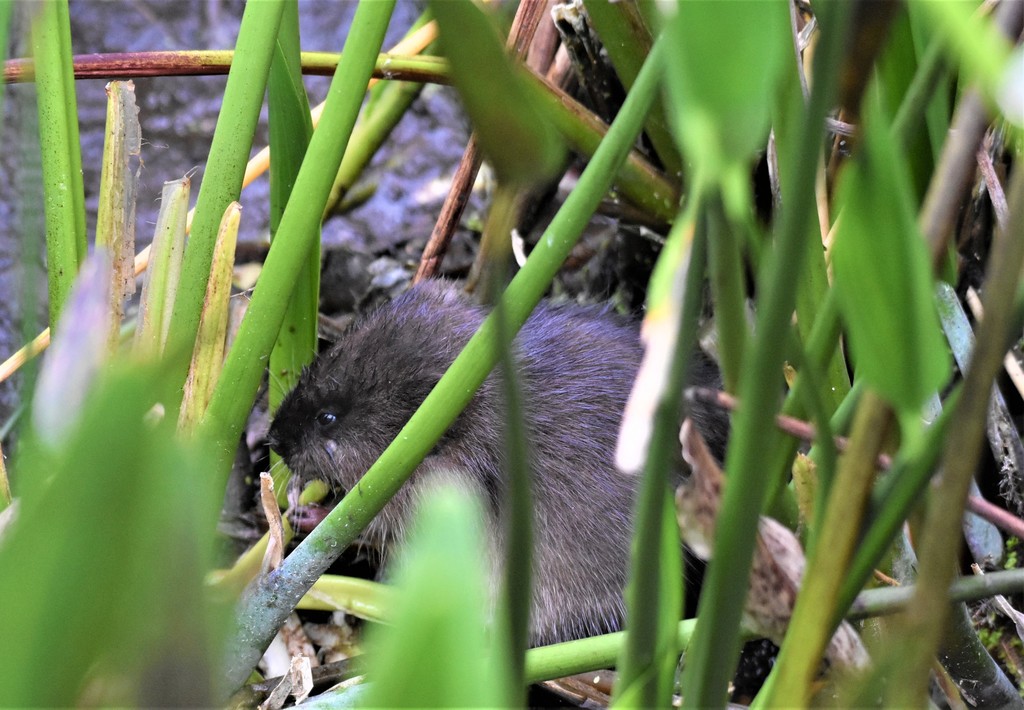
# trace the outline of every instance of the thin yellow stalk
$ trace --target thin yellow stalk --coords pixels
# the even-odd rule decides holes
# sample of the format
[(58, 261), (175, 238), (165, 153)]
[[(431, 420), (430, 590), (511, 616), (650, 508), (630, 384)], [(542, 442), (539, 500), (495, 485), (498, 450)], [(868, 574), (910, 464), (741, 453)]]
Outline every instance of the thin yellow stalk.
[(4, 460), (4, 456), (2, 446), (0, 442), (0, 513), (12, 503), (12, 494)]

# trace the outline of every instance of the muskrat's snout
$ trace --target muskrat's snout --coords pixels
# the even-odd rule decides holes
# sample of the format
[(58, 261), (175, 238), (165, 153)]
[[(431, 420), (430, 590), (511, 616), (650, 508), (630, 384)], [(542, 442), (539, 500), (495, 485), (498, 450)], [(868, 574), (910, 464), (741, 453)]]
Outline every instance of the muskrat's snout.
[(310, 417), (302, 408), (305, 402), (298, 397), (294, 389), (284, 399), (275, 413), (267, 434), (267, 441), (270, 448), (288, 462), (290, 468), (292, 457), (300, 453), (309, 431)]
[(293, 436), (289, 436), (280, 424), (281, 420), (279, 418), (275, 418), (267, 435), (267, 442), (270, 449), (287, 461), (297, 450), (297, 438)]
[(270, 449), (274, 452), (283, 457), (287, 457), (282, 449), (287, 447), (285, 447), (279, 432), (276, 427), (272, 425), (267, 435), (267, 442)]

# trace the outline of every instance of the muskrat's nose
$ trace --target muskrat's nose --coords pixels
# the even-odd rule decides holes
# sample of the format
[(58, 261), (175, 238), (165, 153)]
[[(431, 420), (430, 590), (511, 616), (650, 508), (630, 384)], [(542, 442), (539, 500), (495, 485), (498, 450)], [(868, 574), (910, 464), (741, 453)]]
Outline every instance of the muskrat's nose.
[(283, 458), (287, 458), (290, 452), (290, 447), (286, 445), (285, 440), (276, 426), (271, 426), (267, 436), (267, 441), (270, 448), (272, 450)]

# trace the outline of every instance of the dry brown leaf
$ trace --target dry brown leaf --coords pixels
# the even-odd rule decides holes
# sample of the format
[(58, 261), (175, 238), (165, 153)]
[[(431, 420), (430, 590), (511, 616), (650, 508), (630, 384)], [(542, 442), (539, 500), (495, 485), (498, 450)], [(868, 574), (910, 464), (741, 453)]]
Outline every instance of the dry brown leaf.
[[(773, 519), (762, 517), (759, 523), (756, 548), (751, 569), (750, 587), (745, 606), (745, 618), (750, 628), (780, 645), (791, 618), (805, 565), (805, 557), (799, 541), (793, 532)], [(712, 556), (716, 520), (726, 480), (721, 469), (691, 421), (686, 419), (680, 433), (683, 457), (691, 469), (691, 478), (677, 489), (676, 499), (679, 524), (683, 540), (699, 558), (708, 559)], [(868, 662), (867, 653), (852, 626), (843, 621), (825, 653), (830, 663), (846, 667), (861, 668)]]

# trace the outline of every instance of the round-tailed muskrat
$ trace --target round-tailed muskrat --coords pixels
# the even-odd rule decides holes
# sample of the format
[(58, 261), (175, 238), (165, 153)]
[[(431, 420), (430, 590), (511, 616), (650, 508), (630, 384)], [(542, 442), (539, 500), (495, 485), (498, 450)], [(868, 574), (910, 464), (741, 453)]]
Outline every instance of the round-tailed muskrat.
[[(530, 450), (534, 504), (534, 574), (530, 642), (536, 646), (619, 629), (624, 619), (623, 589), (627, 574), (637, 477), (616, 471), (613, 460), (621, 416), (642, 356), (637, 323), (597, 306), (557, 305), (541, 303), (515, 338), (514, 356)], [(340, 340), (313, 363), (281, 405), (270, 430), (269, 441), (300, 480), (322, 479), (349, 492), (399, 432), (487, 315), (487, 309), (475, 304), (450, 284), (436, 281), (420, 284), (357, 322)], [(364, 532), (362, 542), (385, 552), (401, 542), (419, 495), (437, 480), (451, 482), (482, 495), (493, 559), (504, 560), (502, 512), (505, 445), (503, 394), (497, 371), (487, 378), (472, 401), (403, 486)], [(698, 407), (692, 414), (714, 450), (723, 450), (728, 424), (723, 414)], [(718, 371), (705, 358), (696, 357), (693, 384), (718, 386)]]

